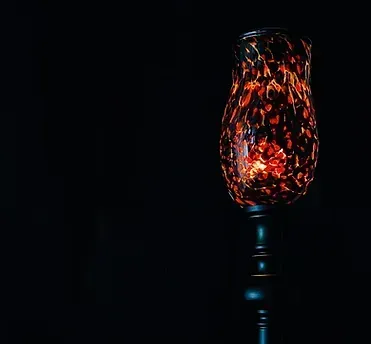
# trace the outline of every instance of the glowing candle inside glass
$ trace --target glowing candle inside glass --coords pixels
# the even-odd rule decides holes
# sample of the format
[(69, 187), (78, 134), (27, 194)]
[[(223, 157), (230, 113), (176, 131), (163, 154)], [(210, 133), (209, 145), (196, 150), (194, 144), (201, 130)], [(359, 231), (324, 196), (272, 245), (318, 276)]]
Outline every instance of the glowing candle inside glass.
[(231, 197), (241, 206), (262, 204), (291, 203), (307, 192), (307, 188), (313, 179), (318, 157), (319, 142), (310, 82), (311, 62), (311, 42), (307, 39), (292, 37), (287, 31), (280, 29), (261, 29), (240, 36), (235, 46), (235, 62), (232, 74), (233, 81), (223, 118), (220, 145), (221, 164), (224, 178)]

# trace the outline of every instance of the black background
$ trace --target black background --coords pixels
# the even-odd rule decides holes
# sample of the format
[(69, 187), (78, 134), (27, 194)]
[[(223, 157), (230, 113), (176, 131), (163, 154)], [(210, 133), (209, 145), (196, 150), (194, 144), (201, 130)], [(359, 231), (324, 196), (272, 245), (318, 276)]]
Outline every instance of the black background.
[(231, 343), (235, 312), (229, 301), (233, 287), (234, 239), (240, 212), (229, 198), (220, 174), (218, 147), (220, 124), (231, 81), (231, 50), (233, 41), (240, 33), (263, 26), (282, 26), (311, 37), (313, 44), (312, 88), (315, 99), (321, 143), (318, 169), (309, 194), (295, 205), (291, 219), (291, 245), (296, 274), (294, 290), (302, 306), (292, 315), (302, 343), (325, 340), (349, 343), (366, 334), (370, 302), (369, 231), (370, 104), (369, 37), (367, 11), (354, 3), (325, 8), (323, 4), (232, 1), (218, 4), (214, 2), (169, 1), (149, 4), (141, 2), (115, 6), (91, 4), (60, 7), (42, 2), (8, 2), (1, 13), (1, 114), (0, 118), (2, 257), (2, 307), (5, 317), (0, 343), (90, 343), (150, 343), (156, 340), (172, 343)]

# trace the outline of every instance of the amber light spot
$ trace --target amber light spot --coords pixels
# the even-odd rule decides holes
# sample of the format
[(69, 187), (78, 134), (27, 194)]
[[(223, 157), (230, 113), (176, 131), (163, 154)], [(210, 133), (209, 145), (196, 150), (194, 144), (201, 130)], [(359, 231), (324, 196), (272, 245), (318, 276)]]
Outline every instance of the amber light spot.
[(240, 122), (239, 121), (236, 125), (236, 133), (241, 133), (243, 128), (243, 124)]
[(306, 193), (308, 186), (313, 179), (317, 160), (319, 143), (309, 78), (310, 64), (310, 45), (303, 40), (295, 40), (283, 33), (271, 36), (247, 37), (240, 40), (235, 53), (235, 65), (232, 75), (233, 83), (223, 118), (220, 145), (221, 162), (224, 176), (231, 197), (241, 206), (260, 204), (289, 203), (293, 202), (301, 195)]
[(270, 124), (278, 124), (279, 122), (279, 115), (277, 115), (271, 118), (270, 119)]
[(309, 113), (307, 109), (305, 107), (303, 110), (303, 117), (304, 119), (308, 119), (309, 117)]
[(270, 104), (266, 104), (265, 106), (265, 110), (268, 111), (270, 111), (272, 109), (272, 105)]

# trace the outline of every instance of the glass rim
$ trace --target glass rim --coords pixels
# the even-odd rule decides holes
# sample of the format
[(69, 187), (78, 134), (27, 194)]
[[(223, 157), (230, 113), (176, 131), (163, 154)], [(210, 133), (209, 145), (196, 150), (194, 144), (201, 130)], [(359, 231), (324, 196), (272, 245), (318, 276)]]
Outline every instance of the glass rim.
[(261, 27), (263, 28), (256, 29), (243, 33), (240, 36), (239, 34), (239, 39), (241, 39), (258, 36), (263, 35), (268, 33), (271, 34), (289, 33), (289, 31), (287, 28), (279, 27)]

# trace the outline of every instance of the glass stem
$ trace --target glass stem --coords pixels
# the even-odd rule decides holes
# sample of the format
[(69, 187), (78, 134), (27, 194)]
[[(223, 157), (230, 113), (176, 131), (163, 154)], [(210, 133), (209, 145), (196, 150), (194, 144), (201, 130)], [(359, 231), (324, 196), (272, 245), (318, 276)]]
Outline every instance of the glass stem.
[(282, 318), (283, 286), (282, 282), (283, 268), (283, 234), (279, 221), (275, 222), (274, 209), (271, 207), (262, 207), (249, 207), (248, 211), (249, 221), (249, 230), (254, 231), (254, 246), (252, 254), (248, 262), (248, 275), (244, 296), (247, 305), (246, 306), (256, 314), (252, 317), (256, 323), (254, 334), (254, 342), (258, 344), (269, 344), (282, 343), (283, 329), (281, 325)]

